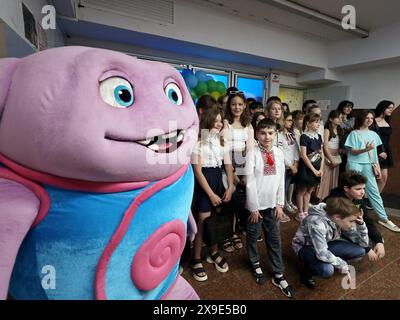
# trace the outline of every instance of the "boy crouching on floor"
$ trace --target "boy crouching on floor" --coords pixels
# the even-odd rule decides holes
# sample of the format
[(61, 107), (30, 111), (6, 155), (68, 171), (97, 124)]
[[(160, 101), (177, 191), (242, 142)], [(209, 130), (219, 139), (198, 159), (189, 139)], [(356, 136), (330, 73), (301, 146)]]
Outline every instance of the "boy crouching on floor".
[(264, 231), (266, 246), (273, 273), (272, 282), (277, 287), (288, 297), (293, 297), (292, 290), (283, 275), (284, 267), (282, 259), (282, 250), (280, 232), (279, 221), (283, 213), (284, 199), (284, 190), (285, 168), (283, 152), (278, 148), (273, 146), (273, 142), (276, 138), (277, 132), (276, 124), (270, 119), (263, 119), (258, 124), (256, 128), (256, 136), (258, 143), (253, 149), (249, 150), (246, 160), (246, 172), (247, 176), (246, 195), (246, 209), (250, 212), (246, 232), (246, 244), (248, 256), (252, 267), (252, 271), (256, 281), (259, 284), (264, 284), (265, 280), (263, 274), (260, 263), (260, 257), (257, 248), (257, 240), (259, 236), (260, 224)]
[[(316, 283), (312, 277), (313, 275), (325, 278), (330, 278), (334, 273), (335, 268), (350, 278), (349, 267), (346, 261), (357, 259), (365, 255), (369, 243), (368, 232), (365, 222), (363, 220), (363, 211), (359, 208), (348, 199), (336, 197), (327, 199), (326, 203), (321, 203), (310, 208), (309, 214), (302, 222), (297, 231), (295, 236), (292, 241), (292, 245), (294, 250), (298, 256), (301, 270), (301, 282), (311, 289), (315, 289)], [(339, 240), (342, 235), (346, 237), (349, 241)]]

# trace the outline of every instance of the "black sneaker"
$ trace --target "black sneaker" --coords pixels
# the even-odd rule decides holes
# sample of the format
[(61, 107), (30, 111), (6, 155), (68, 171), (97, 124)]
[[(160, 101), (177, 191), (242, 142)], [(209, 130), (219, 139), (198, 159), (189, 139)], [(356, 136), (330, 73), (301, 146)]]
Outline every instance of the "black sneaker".
[(365, 205), (368, 210), (373, 210), (373, 208), (368, 198), (364, 198), (363, 200)]
[(279, 277), (278, 278), (275, 274), (272, 278), (272, 283), (279, 288), (283, 294), (289, 298), (293, 298), (293, 294), (292, 289), (291, 287), (283, 276)]
[(300, 281), (307, 287), (310, 289), (315, 289), (316, 287), (316, 283), (312, 276), (310, 274), (306, 273), (302, 273), (300, 277)]
[(262, 242), (263, 240), (263, 239), (260, 235), (257, 240), (257, 242)]

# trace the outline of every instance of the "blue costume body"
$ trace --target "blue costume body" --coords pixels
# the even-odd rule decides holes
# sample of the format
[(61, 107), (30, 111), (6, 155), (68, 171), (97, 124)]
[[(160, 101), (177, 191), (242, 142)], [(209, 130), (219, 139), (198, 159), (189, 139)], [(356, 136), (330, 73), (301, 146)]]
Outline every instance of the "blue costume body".
[[(125, 192), (102, 194), (65, 190), (47, 185), (43, 185), (51, 198), (50, 209), (44, 220), (30, 231), (23, 242), (17, 257), (10, 284), (10, 295), (16, 299), (94, 299), (95, 272), (101, 255), (119, 225), (126, 210), (136, 197), (154, 184), (154, 182), (143, 188)], [(137, 288), (131, 278), (130, 268), (136, 253), (145, 240), (149, 238), (156, 229), (169, 221), (180, 220), (186, 227), (193, 193), (193, 172), (190, 165), (185, 173), (175, 182), (156, 193), (139, 206), (130, 224), (124, 237), (112, 255), (106, 271), (105, 288), (107, 299), (160, 299), (177, 278), (178, 263), (176, 263), (165, 279), (154, 290), (144, 291)], [(46, 282), (46, 273), (42, 273), (45, 266), (53, 266), (55, 271), (55, 289), (44, 289), (42, 281)]]

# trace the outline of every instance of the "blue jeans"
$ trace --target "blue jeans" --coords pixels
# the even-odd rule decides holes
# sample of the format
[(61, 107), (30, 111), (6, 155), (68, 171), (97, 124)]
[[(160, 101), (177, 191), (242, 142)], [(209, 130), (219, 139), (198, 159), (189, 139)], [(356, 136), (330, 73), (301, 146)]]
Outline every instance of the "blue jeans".
[[(330, 278), (334, 273), (334, 267), (332, 264), (323, 262), (317, 258), (314, 247), (312, 246), (305, 246), (301, 248), (298, 254), (299, 258), (303, 260), (306, 272), (312, 275), (319, 276), (325, 278)], [(351, 260), (359, 258), (366, 254), (366, 249), (354, 243), (346, 241), (340, 240), (336, 240), (334, 241), (328, 242), (328, 250), (336, 256), (341, 258), (344, 260)]]

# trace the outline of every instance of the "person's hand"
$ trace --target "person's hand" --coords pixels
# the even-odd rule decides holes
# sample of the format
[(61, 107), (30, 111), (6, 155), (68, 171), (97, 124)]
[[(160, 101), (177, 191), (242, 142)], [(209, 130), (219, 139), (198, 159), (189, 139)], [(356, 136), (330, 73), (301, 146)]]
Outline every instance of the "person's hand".
[(283, 210), (281, 206), (276, 206), (275, 211), (275, 217), (278, 222), (281, 218), (283, 214)]
[(361, 208), (360, 213), (360, 214), (355, 221), (357, 224), (362, 225), (364, 223), (363, 216), (363, 211)]
[(376, 179), (378, 180), (382, 178), (382, 173), (380, 169), (378, 168), (377, 167), (376, 174)]
[(233, 182), (235, 186), (239, 184), (240, 183), (240, 179), (239, 178), (235, 173), (233, 177)]
[(374, 149), (374, 143), (372, 142), (367, 142), (366, 144), (366, 148), (365, 148), (368, 152)]
[(387, 159), (387, 153), (383, 152), (379, 154), (379, 157), (385, 160)]
[(296, 165), (292, 165), (290, 168), (290, 169), (292, 173), (292, 175), (296, 175), (298, 171), (298, 169)]
[(250, 213), (249, 218), (248, 216), (248, 221), (251, 223), (255, 224), (258, 223), (259, 219), (262, 219), (262, 217), (258, 210), (255, 211)]
[(225, 202), (225, 203), (230, 201), (232, 197), (233, 191), (233, 187), (229, 187), (225, 192), (223, 196), (222, 201)]
[(316, 177), (321, 177), (321, 171), (315, 170), (314, 168), (313, 173)]
[(214, 193), (210, 195), (209, 198), (211, 202), (214, 205), (212, 206), (217, 206), (222, 203), (222, 199)]
[(367, 254), (369, 261), (373, 261), (374, 262), (378, 260), (379, 258), (377, 254), (376, 254), (374, 250), (371, 249)]
[(383, 258), (385, 255), (385, 249), (383, 243), (377, 243), (374, 248), (373, 251), (375, 252), (379, 259)]
[(332, 168), (338, 167), (340, 164), (340, 163), (334, 161), (332, 164)]

